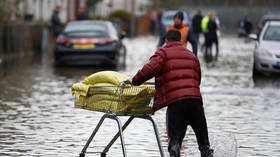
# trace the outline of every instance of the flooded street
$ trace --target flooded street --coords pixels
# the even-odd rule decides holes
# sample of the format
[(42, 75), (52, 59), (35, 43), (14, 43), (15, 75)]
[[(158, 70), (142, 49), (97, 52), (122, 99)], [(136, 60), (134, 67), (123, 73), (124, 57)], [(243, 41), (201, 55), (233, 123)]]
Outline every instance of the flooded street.
[[(52, 61), (39, 56), (35, 58), (16, 59), (12, 64), (8, 64), (1, 58), (0, 67), (0, 156), (78, 156), (84, 145), (101, 117), (102, 113), (78, 109), (74, 109), (74, 98), (71, 94), (71, 86), (75, 83), (82, 80), (87, 76), (97, 71), (106, 70), (116, 70), (108, 68), (80, 67), (54, 67)], [(238, 157), (280, 157), (280, 91), (280, 79), (276, 77), (264, 77), (252, 78), (253, 53), (254, 43), (247, 43), (234, 37), (223, 37), (220, 42), (220, 57), (217, 62), (206, 65), (202, 60), (201, 52), (199, 57), (202, 64), (202, 83), (201, 88), (209, 130), (209, 135), (217, 157), (232, 157), (236, 152)], [(135, 156), (158, 157), (159, 153), (152, 127), (149, 121), (136, 119), (127, 129), (124, 134), (128, 156)], [(154, 52), (158, 38), (149, 36), (132, 39), (125, 39), (124, 43), (127, 47), (127, 69), (116, 69), (120, 72), (131, 76), (136, 73)], [(93, 152), (102, 150), (117, 131), (117, 126), (115, 122), (110, 120), (105, 120), (105, 124), (97, 135), (88, 151)], [(189, 126), (183, 145), (182, 156), (189, 156), (200, 157), (194, 135)], [(168, 155), (165, 125), (165, 109), (157, 112), (153, 117), (157, 124), (166, 155)], [(121, 157), (122, 153), (119, 139), (109, 151), (108, 156)], [(89, 154), (86, 156), (100, 156), (95, 154)], [(121, 118), (123, 124), (126, 117)], [(237, 142), (237, 152), (235, 148), (235, 142)]]

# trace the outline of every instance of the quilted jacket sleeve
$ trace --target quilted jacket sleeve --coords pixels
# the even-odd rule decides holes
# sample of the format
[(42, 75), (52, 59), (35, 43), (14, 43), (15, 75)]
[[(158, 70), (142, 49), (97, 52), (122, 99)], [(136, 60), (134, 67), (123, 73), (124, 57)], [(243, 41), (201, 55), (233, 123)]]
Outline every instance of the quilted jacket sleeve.
[(159, 76), (162, 70), (164, 63), (164, 53), (162, 49), (160, 49), (151, 57), (149, 62), (143, 66), (143, 68), (137, 72), (137, 73), (132, 79), (132, 84), (135, 85), (140, 85), (146, 81), (154, 77)]

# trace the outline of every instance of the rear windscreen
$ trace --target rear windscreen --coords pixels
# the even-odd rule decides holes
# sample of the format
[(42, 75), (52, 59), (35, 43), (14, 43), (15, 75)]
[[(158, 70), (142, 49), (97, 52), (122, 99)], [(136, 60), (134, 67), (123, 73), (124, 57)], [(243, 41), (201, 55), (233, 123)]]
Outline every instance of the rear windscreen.
[(107, 26), (103, 24), (73, 24), (65, 28), (64, 35), (67, 35), (65, 36), (75, 38), (80, 37), (107, 37), (109, 36)]

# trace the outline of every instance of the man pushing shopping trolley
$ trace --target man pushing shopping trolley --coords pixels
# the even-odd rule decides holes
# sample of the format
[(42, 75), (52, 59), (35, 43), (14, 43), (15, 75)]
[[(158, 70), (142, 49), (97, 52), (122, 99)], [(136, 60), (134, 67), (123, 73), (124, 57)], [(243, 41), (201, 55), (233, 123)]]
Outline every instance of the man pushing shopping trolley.
[(168, 150), (170, 154), (170, 157), (180, 157), (180, 150), (186, 131), (188, 124), (192, 127), (195, 133), (201, 154), (201, 157), (213, 157), (213, 151), (210, 146), (208, 135), (207, 124), (204, 111), (202, 97), (200, 90), (201, 74), (200, 64), (198, 59), (192, 52), (185, 48), (180, 40), (181, 40), (181, 34), (179, 30), (175, 29), (172, 29), (167, 32), (165, 40), (166, 44), (163, 48), (159, 48), (151, 58), (149, 62), (142, 67), (130, 81), (133, 85), (140, 85), (151, 78), (155, 77), (155, 84), (156, 92), (154, 98), (153, 113), (167, 106), (167, 115), (166, 119), (167, 123), (168, 145)]

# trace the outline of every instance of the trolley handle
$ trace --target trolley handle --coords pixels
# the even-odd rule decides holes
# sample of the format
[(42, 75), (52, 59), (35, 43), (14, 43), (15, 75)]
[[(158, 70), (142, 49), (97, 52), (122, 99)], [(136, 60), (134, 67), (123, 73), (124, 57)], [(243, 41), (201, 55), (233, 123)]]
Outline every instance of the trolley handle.
[[(130, 81), (128, 80), (121, 82), (121, 86), (131, 86), (132, 85)], [(154, 85), (154, 82), (144, 82), (143, 85)]]
[(154, 85), (156, 83), (152, 82), (145, 82), (142, 84), (147, 85)]

